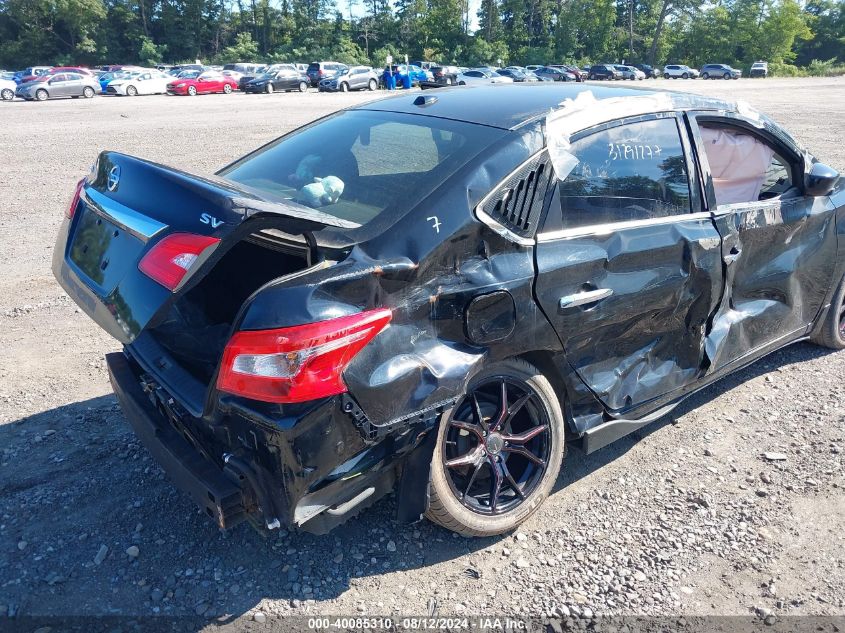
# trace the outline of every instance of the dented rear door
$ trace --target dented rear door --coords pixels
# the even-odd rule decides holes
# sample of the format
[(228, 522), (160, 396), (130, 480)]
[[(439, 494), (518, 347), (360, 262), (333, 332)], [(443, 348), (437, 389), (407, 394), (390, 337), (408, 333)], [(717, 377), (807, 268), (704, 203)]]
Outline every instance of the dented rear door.
[(671, 393), (683, 391), (708, 372), (705, 345), (708, 323), (718, 306), (723, 289), (721, 240), (709, 212), (703, 211), (696, 169), (683, 123), (672, 112), (668, 114), (614, 122), (573, 137), (572, 153), (578, 162), (569, 174), (558, 174), (558, 184), (536, 247), (538, 275), (534, 293), (560, 338), (568, 362), (607, 409), (618, 414)]

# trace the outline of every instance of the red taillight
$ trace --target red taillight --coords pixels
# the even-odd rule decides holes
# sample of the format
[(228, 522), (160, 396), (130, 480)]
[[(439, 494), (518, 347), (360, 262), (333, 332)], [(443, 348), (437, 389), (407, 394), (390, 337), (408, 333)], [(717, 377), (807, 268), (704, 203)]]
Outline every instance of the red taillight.
[(177, 288), (187, 273), (205, 251), (217, 245), (221, 240), (212, 237), (187, 233), (175, 233), (165, 237), (151, 248), (140, 261), (139, 268), (146, 275), (171, 290)]
[(347, 390), (341, 375), (355, 355), (389, 324), (393, 313), (388, 309), (376, 309), (360, 313), (320, 322), (272, 330), (237, 332), (228, 343), (224, 351), (217, 387), (222, 391), (262, 401), (277, 403), (303, 402), (342, 393)]
[(82, 189), (86, 180), (85, 177), (78, 182), (76, 186), (74, 195), (70, 204), (65, 213), (65, 214), (68, 219), (72, 219), (78, 206), (81, 194)]

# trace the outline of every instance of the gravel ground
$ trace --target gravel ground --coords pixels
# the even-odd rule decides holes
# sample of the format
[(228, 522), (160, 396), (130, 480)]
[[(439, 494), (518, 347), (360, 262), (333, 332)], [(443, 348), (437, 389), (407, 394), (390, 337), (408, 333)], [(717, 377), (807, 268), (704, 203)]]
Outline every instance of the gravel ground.
[[(174, 488), (129, 431), (109, 387), (102, 355), (119, 347), (75, 307), (53, 280), (49, 264), (56, 230), (75, 183), (102, 149), (120, 150), (193, 171), (209, 172), (289, 129), (344, 106), (373, 98), (372, 94), (305, 94), (118, 98), (30, 103), (0, 103), (4, 132), (0, 162), (0, 377), (0, 615), (194, 615), (262, 620), (262, 614), (567, 615), (584, 618), (599, 614), (784, 616), (790, 614), (845, 615), (845, 479), (842, 474), (845, 445), (845, 356), (802, 343), (774, 354), (690, 399), (670, 416), (590, 456), (571, 450), (554, 494), (520, 532), (500, 538), (463, 539), (426, 522), (411, 526), (397, 525), (392, 497), (325, 537), (281, 531), (266, 539), (246, 526), (222, 534)], [(845, 79), (818, 80), (656, 81), (654, 85), (747, 100), (786, 126), (821, 158), (844, 172)]]

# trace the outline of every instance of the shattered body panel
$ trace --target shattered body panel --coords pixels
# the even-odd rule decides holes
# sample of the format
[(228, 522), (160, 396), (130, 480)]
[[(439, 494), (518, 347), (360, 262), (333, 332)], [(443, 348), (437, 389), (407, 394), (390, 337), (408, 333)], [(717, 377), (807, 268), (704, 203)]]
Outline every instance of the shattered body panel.
[[(809, 336), (827, 313), (844, 272), (845, 194), (840, 186), (827, 195), (803, 196), (802, 184), (815, 160), (774, 123), (744, 105), (666, 92), (562, 84), (444, 89), (421, 101), (405, 95), (362, 105), (355, 110), (419, 120), (448, 120), (484, 129), (485, 144), (467, 161), (401, 212), (385, 212), (364, 225), (273, 199), (225, 177), (231, 165), (212, 178), (201, 178), (105, 151), (82, 189), (80, 211), (62, 224), (54, 256), (54, 272), (62, 285), (93, 319), (126, 345), (124, 354), (109, 357), (111, 380), (133, 427), (165, 466), (173, 455), (193, 451), (223, 479), (171, 474), (222, 527), (247, 518), (270, 528), (285, 524), (324, 533), (399, 485), (399, 516), (415, 520), (426, 510), (429, 470), (439, 418), (463, 396), (473, 378), (493, 361), (516, 358), (527, 360), (547, 377), (560, 398), (570, 440), (582, 438), (590, 451), (654, 418), (692, 392), (779, 347)], [(237, 333), (290, 328), (384, 308), (391, 310), (390, 325), (352, 357), (342, 375), (347, 392), (294, 405), (262, 402), (218, 390), (220, 345)], [(683, 205), (668, 211), (638, 203), (623, 219), (568, 225), (561, 186), (584, 169), (577, 142), (620, 127), (656, 122), (673, 126), (680, 154), (660, 167), (684, 186)], [(770, 140), (789, 157), (794, 188), (775, 198), (734, 205), (718, 205), (698, 125), (724, 121)], [(237, 250), (256, 247), (284, 254), (293, 262), (287, 273), (259, 278), (217, 320), (198, 318), (198, 301), (216, 288), (204, 286)], [(213, 236), (221, 241), (173, 293), (137, 271), (137, 258), (173, 229)], [(610, 143), (607, 160), (657, 162), (661, 149), (645, 138), (621, 150)], [(173, 342), (170, 328), (195, 323), (196, 346), (212, 361), (209, 369)], [(93, 251), (105, 258), (90, 262), (80, 252), (112, 229), (131, 258), (124, 261), (109, 245)], [(186, 446), (159, 446), (174, 428)], [(126, 184), (111, 189), (115, 167)], [(92, 239), (79, 237), (87, 221)], [(641, 183), (636, 173), (622, 184)], [(230, 500), (231, 484), (241, 496)]]

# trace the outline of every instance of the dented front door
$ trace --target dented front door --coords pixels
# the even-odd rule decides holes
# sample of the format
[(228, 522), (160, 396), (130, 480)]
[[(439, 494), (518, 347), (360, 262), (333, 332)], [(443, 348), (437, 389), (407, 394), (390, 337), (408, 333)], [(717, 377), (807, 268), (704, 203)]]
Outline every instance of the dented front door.
[[(773, 153), (768, 174), (755, 201), (721, 203), (714, 178), (707, 178), (707, 195), (711, 197), (715, 224), (722, 238), (722, 257), (725, 273), (725, 292), (713, 320), (706, 347), (712, 371), (756, 357), (804, 335), (819, 312), (831, 283), (836, 259), (835, 207), (827, 196), (813, 197), (802, 195), (803, 157), (786, 139), (779, 139), (758, 122), (707, 113), (694, 118), (702, 125), (750, 136), (771, 149)], [(711, 169), (705, 147), (699, 152), (704, 173), (710, 175)], [(704, 143), (698, 125), (693, 125), (693, 136), (700, 147)]]
[(704, 347), (708, 324), (719, 303), (724, 286), (720, 239), (709, 212), (702, 211), (695, 165), (691, 159), (684, 126), (672, 116), (621, 124), (598, 130), (572, 142), (572, 153), (578, 164), (560, 179), (536, 248), (538, 275), (534, 293), (561, 340), (568, 363), (610, 411), (620, 413), (690, 386), (708, 371)]

